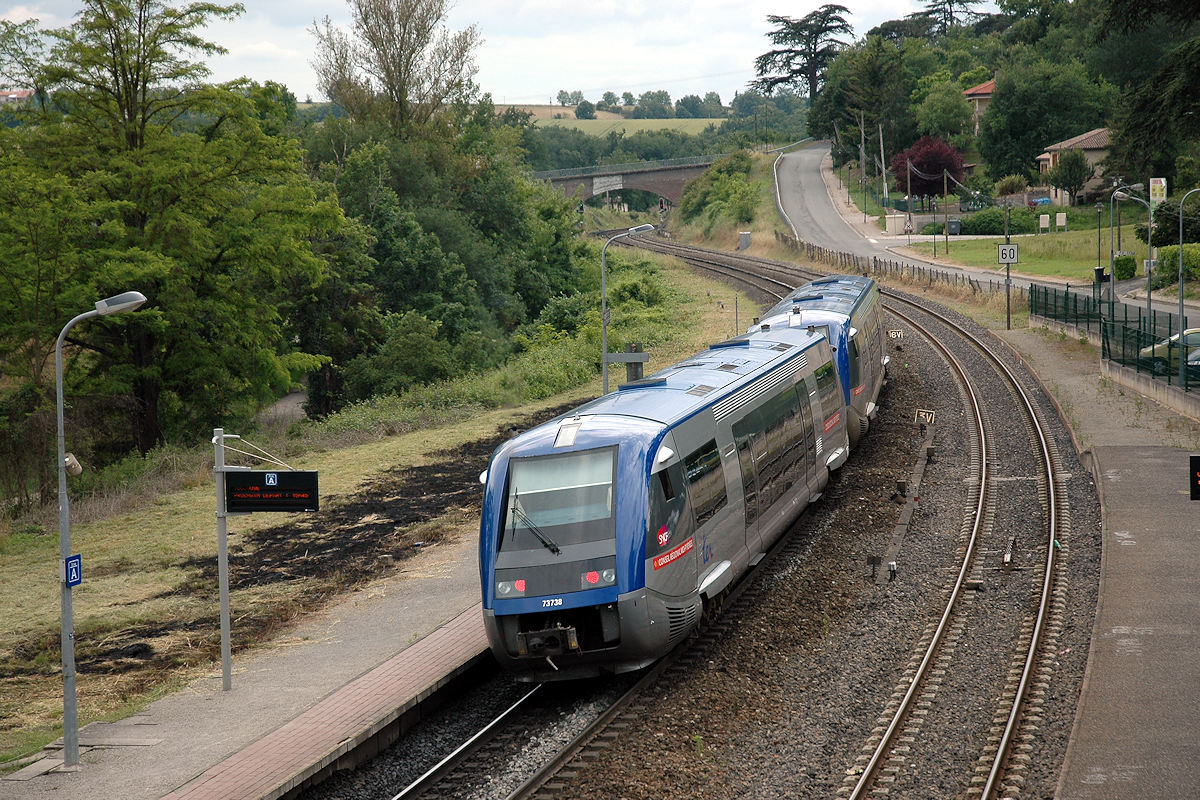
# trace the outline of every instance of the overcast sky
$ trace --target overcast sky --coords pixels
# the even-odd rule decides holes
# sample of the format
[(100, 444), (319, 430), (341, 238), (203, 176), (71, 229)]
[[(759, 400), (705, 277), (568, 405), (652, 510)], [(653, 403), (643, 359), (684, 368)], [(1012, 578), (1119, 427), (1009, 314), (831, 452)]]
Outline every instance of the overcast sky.
[[(674, 98), (716, 90), (726, 104), (754, 78), (753, 59), (769, 49), (767, 14), (802, 17), (825, 3), (814, 0), (615, 0), (458, 0), (447, 18), (448, 27), (456, 31), (474, 24), (483, 40), (476, 53), (476, 83), (498, 103), (551, 103), (559, 90), (579, 90), (595, 102), (606, 91), (639, 93), (664, 89)], [(216, 82), (244, 76), (260, 82), (271, 80), (286, 84), (299, 100), (322, 100), (310, 64), (315, 41), (309, 30), (314, 20), (327, 16), (348, 29), (349, 14), (345, 0), (243, 0), (247, 11), (234, 22), (211, 25), (207, 37), (230, 52), (208, 63)], [(83, 5), (76, 0), (0, 0), (0, 18), (16, 22), (36, 17), (45, 28), (68, 25)], [(850, 19), (856, 39), (885, 20), (897, 19), (924, 7), (926, 0), (839, 0), (851, 10)], [(180, 7), (187, 0), (165, 0)]]

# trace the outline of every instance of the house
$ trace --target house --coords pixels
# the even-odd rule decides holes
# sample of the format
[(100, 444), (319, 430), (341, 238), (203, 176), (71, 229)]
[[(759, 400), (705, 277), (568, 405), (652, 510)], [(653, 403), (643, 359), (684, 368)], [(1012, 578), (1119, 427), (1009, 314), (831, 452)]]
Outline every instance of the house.
[(964, 90), (964, 97), (972, 104), (974, 111), (974, 135), (978, 136), (980, 132), (980, 122), (987, 108), (995, 88), (996, 82), (994, 78), (985, 82)]
[(32, 97), (34, 93), (30, 90), (6, 89), (0, 89), (0, 104), (15, 103), (22, 102)]
[[(1097, 175), (1100, 162), (1108, 156), (1110, 141), (1108, 128), (1097, 128), (1064, 141), (1048, 146), (1045, 151), (1037, 157), (1039, 173), (1044, 183), (1048, 182), (1045, 176), (1058, 165), (1059, 155), (1066, 150), (1077, 149), (1083, 151), (1093, 170), (1093, 176), (1085, 185), (1081, 194), (1102, 181)], [(1069, 204), (1072, 200), (1056, 188), (1051, 188), (1050, 193), (1051, 200), (1056, 204)]]

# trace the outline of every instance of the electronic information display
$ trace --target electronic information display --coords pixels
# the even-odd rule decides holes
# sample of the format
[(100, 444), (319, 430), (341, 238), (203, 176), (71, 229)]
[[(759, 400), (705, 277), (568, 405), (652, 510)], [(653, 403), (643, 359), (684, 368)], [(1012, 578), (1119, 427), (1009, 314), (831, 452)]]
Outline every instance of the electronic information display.
[(226, 471), (225, 475), (226, 487), (226, 512), (298, 512), (318, 510), (318, 473), (314, 471)]

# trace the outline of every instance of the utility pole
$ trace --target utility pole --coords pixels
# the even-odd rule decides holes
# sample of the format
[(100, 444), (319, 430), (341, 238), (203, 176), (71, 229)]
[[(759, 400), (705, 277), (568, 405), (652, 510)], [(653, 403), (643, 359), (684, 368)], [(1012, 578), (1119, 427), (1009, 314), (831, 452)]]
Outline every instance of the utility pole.
[(947, 170), (943, 169), (943, 193), (944, 215), (945, 249), (945, 252), (948, 256), (948, 209), (949, 205), (948, 200), (947, 178), (948, 174)]
[(882, 124), (879, 123), (878, 128), (879, 132), (880, 150), (880, 160), (882, 175), (882, 193), (885, 209), (888, 205), (888, 193), (886, 173), (887, 173), (884, 149), (884, 141), (883, 137)]

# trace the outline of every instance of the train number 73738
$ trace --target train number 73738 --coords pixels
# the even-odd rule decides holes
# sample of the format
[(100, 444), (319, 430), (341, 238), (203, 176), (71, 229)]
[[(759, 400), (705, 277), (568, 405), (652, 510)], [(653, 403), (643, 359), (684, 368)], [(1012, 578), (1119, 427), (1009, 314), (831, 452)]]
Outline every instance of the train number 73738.
[(563, 602), (563, 598), (557, 598), (543, 599), (542, 604), (543, 608), (562, 606)]

